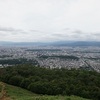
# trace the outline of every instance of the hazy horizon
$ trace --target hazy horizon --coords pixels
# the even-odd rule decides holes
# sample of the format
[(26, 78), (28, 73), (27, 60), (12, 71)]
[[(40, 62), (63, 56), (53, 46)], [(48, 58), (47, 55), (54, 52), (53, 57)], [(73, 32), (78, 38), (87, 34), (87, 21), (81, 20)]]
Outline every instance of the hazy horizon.
[(69, 41), (100, 41), (100, 16), (100, 5), (99, 7), (100, 1), (98, 0), (0, 0), (0, 41), (22, 42), (42, 42)]

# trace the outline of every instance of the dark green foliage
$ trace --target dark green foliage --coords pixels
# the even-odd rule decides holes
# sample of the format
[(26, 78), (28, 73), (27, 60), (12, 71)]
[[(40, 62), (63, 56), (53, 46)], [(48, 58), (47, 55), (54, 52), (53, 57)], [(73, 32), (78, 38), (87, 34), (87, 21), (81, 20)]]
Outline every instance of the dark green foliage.
[[(21, 59), (3, 59), (5, 60), (0, 59), (0, 64), (5, 65), (5, 64), (12, 65), (25, 64), (26, 64), (39, 65), (37, 61), (35, 60), (30, 60), (32, 59), (28, 60), (24, 58), (19, 58)], [(5, 57), (5, 56), (4, 55), (4, 57)]]
[(25, 78), (21, 81), (20, 86), (20, 87), (28, 89), (26, 88), (30, 85), (31, 81), (29, 78)]
[(11, 78), (10, 76), (8, 83), (13, 85), (20, 86), (21, 81), (23, 80), (23, 77), (19, 76), (12, 76)]
[(66, 59), (70, 59), (79, 60), (79, 58), (75, 56), (71, 55), (71, 56), (59, 55), (61, 56), (53, 55), (51, 56), (43, 55), (38, 58), (41, 58), (45, 59), (50, 58), (55, 58)]
[(0, 78), (1, 80), (10, 84), (16, 85), (29, 90), (35, 93), (41, 94), (54, 95), (75, 95), (96, 100), (100, 100), (100, 73), (98, 73), (94, 71), (81, 70), (77, 70), (73, 69), (69, 70), (63, 68), (59, 69), (52, 69), (40, 67), (35, 67), (31, 65), (18, 65), (18, 66), (3, 68), (5, 69), (0, 69)]

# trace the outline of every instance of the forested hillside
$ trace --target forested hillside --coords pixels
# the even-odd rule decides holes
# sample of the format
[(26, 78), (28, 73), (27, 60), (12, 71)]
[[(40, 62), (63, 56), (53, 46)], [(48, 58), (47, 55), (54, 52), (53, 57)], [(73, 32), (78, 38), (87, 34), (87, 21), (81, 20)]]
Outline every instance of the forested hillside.
[(80, 70), (81, 69), (77, 70), (73, 69), (69, 70), (61, 68), (62, 69), (52, 69), (40, 67), (35, 67), (31, 65), (19, 65), (17, 66), (9, 67), (5, 68), (1, 68), (0, 71), (0, 80), (7, 83), (24, 88), (38, 94), (56, 95), (75, 95), (80, 96), (86, 98), (97, 100), (100, 100), (100, 73), (98, 73), (94, 71)]

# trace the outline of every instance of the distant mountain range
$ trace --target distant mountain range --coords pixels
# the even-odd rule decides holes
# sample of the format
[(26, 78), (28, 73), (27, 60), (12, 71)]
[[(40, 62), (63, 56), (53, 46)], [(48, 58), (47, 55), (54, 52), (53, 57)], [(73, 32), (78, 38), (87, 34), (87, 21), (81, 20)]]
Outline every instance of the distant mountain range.
[(69, 42), (65, 41), (60, 41), (62, 42), (58, 41), (60, 42), (56, 42), (52, 45), (59, 46), (100, 46), (100, 42), (94, 41), (67, 41)]
[(7, 42), (1, 41), (0, 44), (0, 46), (100, 46), (100, 42), (94, 41), (64, 41), (50, 42)]

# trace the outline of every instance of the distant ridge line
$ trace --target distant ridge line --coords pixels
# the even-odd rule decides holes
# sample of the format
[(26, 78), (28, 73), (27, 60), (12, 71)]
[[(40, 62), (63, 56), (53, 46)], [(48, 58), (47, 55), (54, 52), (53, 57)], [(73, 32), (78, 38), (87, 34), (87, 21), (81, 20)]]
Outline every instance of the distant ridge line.
[(0, 41), (0, 46), (100, 46), (100, 41), (64, 41), (50, 42), (10, 42), (4, 41)]

